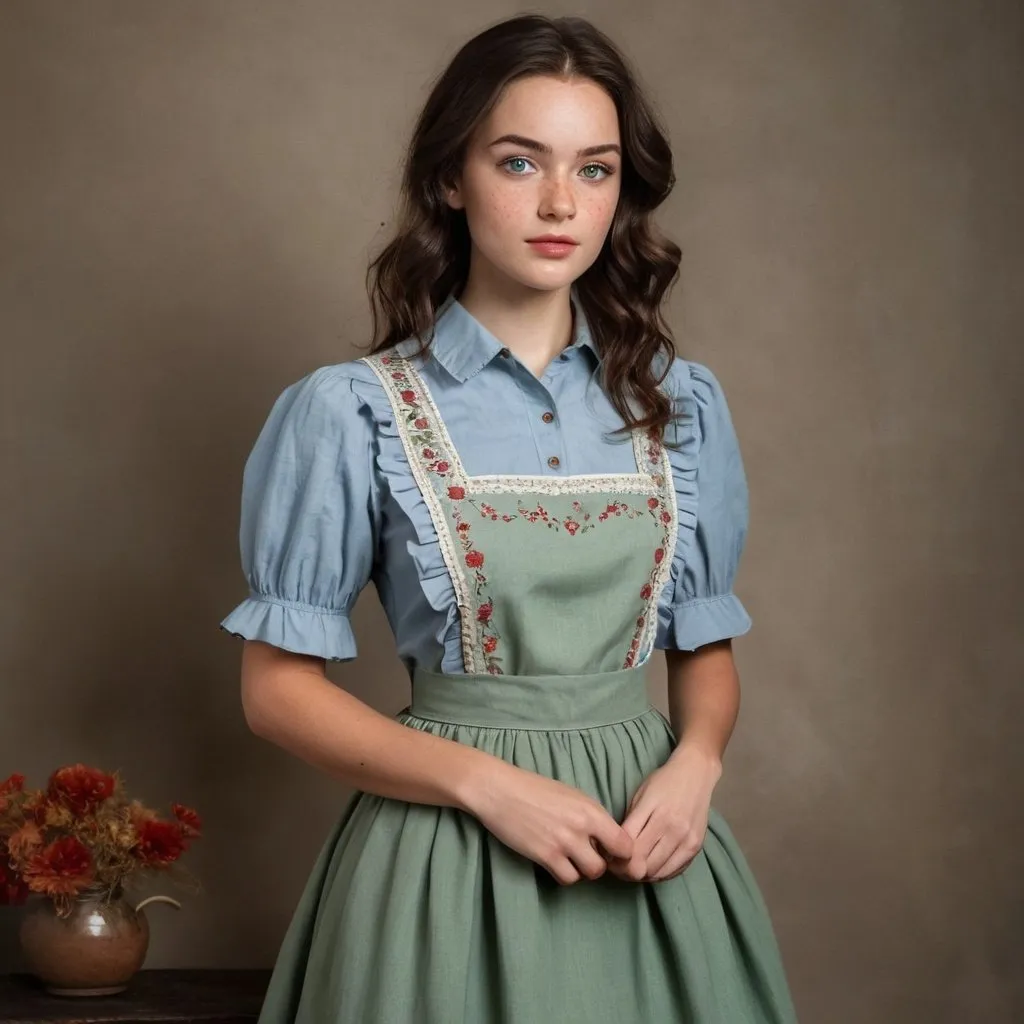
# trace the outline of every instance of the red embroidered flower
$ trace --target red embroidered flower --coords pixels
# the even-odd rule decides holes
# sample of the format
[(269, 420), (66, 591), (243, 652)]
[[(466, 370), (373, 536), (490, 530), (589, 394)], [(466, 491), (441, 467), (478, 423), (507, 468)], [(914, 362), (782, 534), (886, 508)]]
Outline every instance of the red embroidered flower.
[(435, 452), (429, 448), (424, 448), (422, 454), (425, 459), (433, 459), (435, 456)]
[(392, 358), (384, 356), (386, 357), (381, 357), (381, 362), (386, 365), (391, 363), (391, 359)]
[(498, 644), (497, 638), (493, 636), (488, 636), (484, 639), (483, 646), (484, 652), (489, 654), (494, 652)]
[(401, 393), (401, 397), (404, 402), (409, 403), (413, 403), (416, 399), (416, 395), (415, 391), (411, 390), (403, 390)]
[(664, 549), (659, 547), (655, 552), (654, 558), (656, 564), (660, 564), (664, 556)]
[(662, 523), (670, 523), (671, 519), (671, 515), (668, 511), (663, 511), (660, 516)]
[(393, 380), (400, 380), (404, 379), (405, 375), (402, 371), (393, 371), (391, 375)]
[(651, 509), (656, 509), (659, 504), (659, 499), (653, 496), (648, 499), (648, 507)]
[(480, 606), (478, 610), (477, 617), (478, 621), (485, 623), (489, 622), (491, 618), (493, 610), (493, 603), (489, 601), (489, 602)]
[(571, 535), (574, 535), (579, 530), (580, 524), (574, 520), (568, 519), (564, 521), (565, 530)]
[(471, 568), (480, 568), (484, 563), (484, 557), (481, 551), (473, 550), (467, 553), (465, 557), (466, 564)]
[(651, 596), (652, 590), (650, 584), (645, 584), (641, 589), (640, 595), (643, 599), (647, 599)]
[(420, 417), (414, 420), (414, 424), (415, 428), (421, 430), (427, 428), (428, 424), (428, 419)]
[(456, 486), (452, 486), (448, 488), (448, 496), (453, 500), (462, 500), (465, 496), (464, 488)]
[(470, 527), (469, 523), (463, 522), (458, 524), (457, 529), (458, 531), (463, 532), (468, 531)]
[(437, 473), (443, 475), (449, 471), (450, 467), (448, 462), (444, 461), (440, 461), (436, 464), (435, 469)]

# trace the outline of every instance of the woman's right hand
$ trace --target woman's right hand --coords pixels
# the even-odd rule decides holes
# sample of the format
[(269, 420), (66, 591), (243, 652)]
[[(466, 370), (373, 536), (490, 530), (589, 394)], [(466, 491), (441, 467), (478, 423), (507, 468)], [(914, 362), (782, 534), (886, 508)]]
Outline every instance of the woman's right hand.
[(490, 772), (482, 773), (465, 801), (466, 809), (503, 843), (545, 868), (563, 885), (573, 884), (583, 877), (593, 880), (603, 876), (609, 863), (595, 844), (599, 845), (609, 856), (628, 861), (632, 855), (633, 839), (597, 800), (569, 785), (512, 765), (499, 759)]

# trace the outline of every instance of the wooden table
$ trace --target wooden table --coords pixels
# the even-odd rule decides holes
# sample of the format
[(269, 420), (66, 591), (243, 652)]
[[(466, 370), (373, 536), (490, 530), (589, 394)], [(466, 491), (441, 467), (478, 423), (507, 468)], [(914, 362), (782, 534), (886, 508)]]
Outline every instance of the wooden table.
[(270, 970), (143, 969), (133, 977), (126, 991), (110, 996), (88, 997), (61, 997), (48, 994), (37, 980), (27, 974), (0, 975), (0, 1024), (163, 1024), (252, 1024), (256, 1021), (270, 977)]

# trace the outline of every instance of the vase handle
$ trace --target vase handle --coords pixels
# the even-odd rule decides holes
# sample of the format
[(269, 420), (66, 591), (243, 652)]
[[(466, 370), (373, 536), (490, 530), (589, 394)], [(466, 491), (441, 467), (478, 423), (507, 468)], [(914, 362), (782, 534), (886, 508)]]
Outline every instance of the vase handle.
[(152, 902), (164, 902), (172, 905), (177, 909), (181, 909), (181, 904), (176, 900), (170, 897), (162, 895), (155, 895), (142, 900), (135, 908), (135, 912), (139, 911), (148, 904)]

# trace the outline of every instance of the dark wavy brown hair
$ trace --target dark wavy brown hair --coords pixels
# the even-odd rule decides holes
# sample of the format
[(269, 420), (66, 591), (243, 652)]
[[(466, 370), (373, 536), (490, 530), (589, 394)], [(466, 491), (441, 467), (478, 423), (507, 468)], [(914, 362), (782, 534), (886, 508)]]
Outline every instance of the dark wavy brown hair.
[[(676, 351), (660, 308), (678, 273), (681, 249), (655, 229), (650, 214), (669, 196), (675, 180), (670, 146), (623, 55), (601, 31), (582, 17), (553, 18), (532, 14), (511, 18), (490, 27), (464, 44), (436, 81), (415, 126), (404, 162), (399, 218), (394, 237), (369, 265), (366, 277), (373, 317), (372, 353), (411, 337), (419, 338), (422, 353), (429, 347), (437, 308), (451, 292), (460, 295), (469, 273), (471, 241), (464, 211), (452, 209), (445, 200), (445, 188), (457, 178), (473, 132), (490, 113), (510, 83), (527, 76), (582, 77), (601, 85), (617, 106), (622, 146), (620, 195), (607, 238), (597, 259), (575, 282), (575, 291), (602, 357), (601, 384), (628, 429), (637, 427), (661, 430), (672, 419), (671, 399), (660, 389)], [(656, 368), (659, 352), (665, 358), (660, 373)]]

